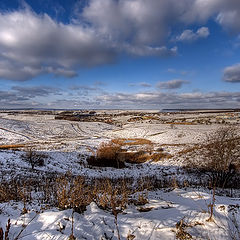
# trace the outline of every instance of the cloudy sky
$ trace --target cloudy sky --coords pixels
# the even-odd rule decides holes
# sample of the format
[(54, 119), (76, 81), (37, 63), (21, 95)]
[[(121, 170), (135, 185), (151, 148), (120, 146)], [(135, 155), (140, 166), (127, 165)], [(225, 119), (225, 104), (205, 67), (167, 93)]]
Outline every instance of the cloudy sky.
[(234, 0), (78, 0), (0, 0), (0, 108), (71, 108), (75, 109), (90, 108), (151, 109), (174, 108), (240, 108), (240, 0)]

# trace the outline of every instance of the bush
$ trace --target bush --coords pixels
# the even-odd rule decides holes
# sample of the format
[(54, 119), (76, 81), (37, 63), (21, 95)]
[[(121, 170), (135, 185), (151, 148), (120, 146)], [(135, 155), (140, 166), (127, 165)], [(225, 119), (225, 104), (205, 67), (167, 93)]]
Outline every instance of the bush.
[(232, 127), (224, 127), (226, 128), (221, 128), (212, 133), (207, 135), (206, 144), (203, 144), (198, 150), (198, 154), (202, 157), (202, 161), (198, 163), (191, 161), (192, 166), (199, 168), (205, 172), (210, 178), (210, 180), (213, 186), (222, 188), (231, 186), (231, 182), (234, 177), (238, 172), (240, 168), (240, 139), (237, 134), (237, 130)]

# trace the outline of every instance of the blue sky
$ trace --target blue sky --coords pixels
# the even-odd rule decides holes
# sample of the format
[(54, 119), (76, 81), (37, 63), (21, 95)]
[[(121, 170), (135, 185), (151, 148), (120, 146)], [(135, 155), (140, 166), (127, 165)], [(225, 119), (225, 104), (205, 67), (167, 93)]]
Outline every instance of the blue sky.
[(146, 109), (179, 108), (240, 108), (240, 4), (239, 0), (86, 0), (77, 1), (71, 0), (66, 1), (62, 0), (1, 0), (0, 8), (0, 108), (93, 108)]

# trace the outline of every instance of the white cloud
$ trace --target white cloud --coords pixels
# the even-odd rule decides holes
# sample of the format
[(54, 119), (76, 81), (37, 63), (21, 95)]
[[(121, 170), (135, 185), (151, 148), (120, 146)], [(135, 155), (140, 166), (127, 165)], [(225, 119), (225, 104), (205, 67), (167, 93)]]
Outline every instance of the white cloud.
[[(111, 63), (115, 61), (118, 54), (123, 52), (137, 56), (175, 56), (177, 53), (177, 47), (173, 46), (167, 47), (167, 40), (170, 38), (172, 29), (177, 25), (205, 24), (211, 18), (215, 18), (218, 23), (225, 28), (240, 33), (240, 0), (182, 0), (178, 1), (174, 0), (117, 0), (89, 0), (88, 4), (78, 11), (78, 15), (67, 24), (57, 22), (45, 14), (40, 15), (33, 12), (29, 8), (13, 12), (0, 12), (0, 78), (15, 80), (23, 80), (30, 79), (41, 74), (50, 73), (56, 75), (62, 75), (66, 77), (74, 77), (79, 68)], [(191, 40), (208, 37), (209, 31), (207, 27), (203, 27), (194, 32), (191, 30), (187, 29), (178, 37), (180, 41)]]
[[(211, 18), (215, 18), (218, 23), (224, 27), (240, 32), (240, 24), (238, 20), (240, 17), (240, 0), (182, 0), (178, 1), (174, 0), (147, 0), (121, 0), (117, 1), (113, 0), (90, 0), (88, 6), (84, 8), (82, 16), (85, 18), (88, 23), (92, 24), (99, 33), (109, 39), (116, 41), (126, 41), (126, 40), (134, 45), (162, 45), (168, 37), (172, 27), (178, 24), (183, 24), (187, 25), (196, 23), (200, 24), (205, 23)], [(201, 37), (203, 38), (209, 36), (209, 30), (204, 27), (195, 32), (189, 32), (192, 30), (188, 30), (185, 34), (192, 38)]]
[(54, 21), (47, 15), (37, 15), (27, 9), (22, 11), (7, 13), (0, 13), (0, 78), (16, 80), (25, 80), (44, 73), (52, 73), (56, 75), (62, 75), (68, 77), (72, 77), (76, 75), (75, 69), (81, 66), (92, 66), (112, 62), (115, 56), (114, 51), (108, 47), (101, 41), (97, 39), (94, 31), (78, 25), (65, 25)]
[(206, 38), (208, 37), (210, 33), (208, 28), (206, 27), (203, 27), (199, 28), (196, 32), (192, 32), (194, 31), (188, 29), (183, 31), (181, 35), (177, 36), (176, 39), (177, 41), (181, 41), (183, 42), (188, 41), (190, 42), (195, 41), (202, 38)]
[(229, 82), (235, 83), (240, 82), (240, 63), (237, 63), (237, 64), (230, 66), (229, 66), (224, 69), (223, 78), (224, 81)]
[[(45, 14), (38, 15), (27, 9), (19, 11), (0, 13), (0, 78), (15, 80), (27, 80), (41, 74), (49, 73), (57, 75), (62, 75), (66, 77), (73, 77), (77, 75), (76, 70), (82, 67), (87, 67), (114, 62), (119, 52), (125, 52), (139, 56), (153, 55), (158, 56), (173, 56), (177, 54), (177, 48), (172, 46), (171, 50), (164, 46), (155, 46), (141, 45), (118, 40), (117, 42), (113, 39), (109, 38), (102, 34), (92, 25), (86, 26), (82, 23), (74, 23), (68, 24), (58, 23)], [(122, 34), (121, 29), (117, 30)]]

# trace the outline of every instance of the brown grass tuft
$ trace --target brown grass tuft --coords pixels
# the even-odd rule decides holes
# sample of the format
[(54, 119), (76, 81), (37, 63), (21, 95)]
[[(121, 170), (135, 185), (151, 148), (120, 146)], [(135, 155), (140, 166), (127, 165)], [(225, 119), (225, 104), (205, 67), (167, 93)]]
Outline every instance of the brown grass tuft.
[(123, 146), (141, 145), (152, 145), (152, 142), (149, 140), (141, 138), (116, 138), (118, 139), (113, 139), (111, 142), (118, 145)]

